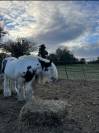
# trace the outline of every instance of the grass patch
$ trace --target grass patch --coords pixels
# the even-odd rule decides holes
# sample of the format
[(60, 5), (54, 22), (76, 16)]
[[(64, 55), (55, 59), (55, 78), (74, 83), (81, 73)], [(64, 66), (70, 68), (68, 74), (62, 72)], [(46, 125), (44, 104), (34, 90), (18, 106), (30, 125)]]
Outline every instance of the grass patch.
[(71, 65), (68, 65), (64, 66), (66, 65), (58, 66), (57, 66), (60, 80), (61, 79), (65, 79), (80, 80), (78, 79), (82, 80), (86, 80), (84, 79), (89, 80), (99, 80), (99, 64), (75, 64)]

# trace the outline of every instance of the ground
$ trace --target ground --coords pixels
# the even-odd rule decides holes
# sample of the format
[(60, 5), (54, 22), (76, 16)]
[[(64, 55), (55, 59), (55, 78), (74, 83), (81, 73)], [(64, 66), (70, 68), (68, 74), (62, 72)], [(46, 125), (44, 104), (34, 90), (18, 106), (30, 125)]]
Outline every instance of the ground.
[[(70, 124), (70, 128), (73, 129), (74, 125), (76, 124), (77, 124), (82, 131), (82, 133), (99, 133), (99, 82), (97, 81), (91, 81), (73, 80), (60, 80), (52, 84), (49, 85), (47, 84), (43, 86), (37, 86), (37, 90), (36, 88), (34, 92), (34, 95), (39, 97), (43, 99), (59, 99), (64, 100), (69, 104), (71, 105), (69, 111), (69, 118), (72, 120), (68, 123)], [(17, 99), (13, 96), (8, 98), (4, 98), (1, 93), (0, 98), (0, 133), (17, 133), (17, 119), (21, 108), (24, 104), (17, 101)], [(75, 124), (72, 122), (75, 121)], [(72, 132), (67, 132), (70, 133)]]

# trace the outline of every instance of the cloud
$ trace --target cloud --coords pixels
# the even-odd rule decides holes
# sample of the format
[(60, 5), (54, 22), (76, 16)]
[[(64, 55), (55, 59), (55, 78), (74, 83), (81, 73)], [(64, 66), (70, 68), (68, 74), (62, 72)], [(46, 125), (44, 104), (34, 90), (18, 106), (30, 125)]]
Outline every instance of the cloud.
[[(70, 7), (70, 3), (58, 3), (54, 2), (52, 7), (52, 2), (51, 4), (47, 3), (46, 5), (42, 5), (46, 7), (45, 8), (41, 6), (39, 7), (40, 13), (38, 16), (40, 17), (40, 22), (39, 22), (37, 27), (39, 28), (40, 26), (40, 29), (36, 37), (37, 38), (41, 41), (44, 42), (51, 44), (57, 44), (62, 43), (66, 41), (70, 41), (76, 38), (77, 38), (86, 31), (87, 27), (87, 24), (83, 13), (79, 13), (79, 10), (73, 11), (72, 12), (72, 7), (74, 10), (74, 6), (71, 2), (71, 6)], [(46, 10), (47, 7), (47, 14), (45, 14)], [(65, 15), (64, 13), (63, 11), (65, 11)], [(44, 16), (42, 15), (43, 13), (44, 15)], [(69, 5), (69, 9), (68, 7)], [(48, 6), (49, 5), (51, 6)]]
[[(10, 2), (6, 1), (10, 4), (7, 4), (11, 7), (5, 10), (5, 2), (3, 2), (4, 7), (4, 11), (2, 6), (2, 12), (4, 13), (6, 22), (7, 21), (12, 21), (12, 25), (14, 25), (16, 30), (16, 32), (18, 32), (17, 29), (21, 27), (27, 27), (33, 25), (34, 25), (34, 27), (37, 37), (43, 40), (44, 38), (48, 38), (45, 40), (50, 40), (51, 42), (51, 43), (56, 41), (57, 44), (58, 40), (56, 39), (59, 39), (59, 43), (62, 41), (64, 41), (76, 38), (77, 37), (82, 33), (83, 33), (85, 25), (84, 27), (84, 24), (85, 22), (83, 14), (79, 12), (79, 9), (72, 11), (74, 10), (71, 10), (76, 8), (73, 2), (56, 2), (58, 1), (50, 2), (17, 2), (19, 1)], [(35, 20), (37, 22), (34, 24)], [(65, 14), (64, 12), (65, 10)]]
[[(85, 1), (80, 2), (78, 1), (26, 1), (0, 1), (0, 12), (1, 12), (0, 16), (3, 16), (5, 23), (5, 27), (8, 31), (9, 29), (9, 34), (14, 37), (20, 36), (24, 37), (28, 36), (35, 39), (39, 44), (44, 43), (47, 45), (50, 50), (56, 49), (59, 45), (63, 45), (68, 46), (69, 49), (73, 50), (74, 54), (78, 56), (78, 55), (82, 56), (86, 54), (87, 57), (90, 54), (94, 56), (96, 51), (97, 56), (98, 54), (94, 47), (93, 54), (91, 54), (91, 53), (93, 45), (90, 46), (91, 39), (88, 40), (88, 38), (92, 38), (92, 36), (99, 36), (99, 7), (99, 2)], [(84, 49), (87, 45), (91, 47), (88, 47), (89, 51)], [(76, 50), (74, 48), (75, 46)]]
[(95, 43), (97, 44), (91, 44), (93, 45), (87, 44), (80, 47), (77, 47), (77, 46), (73, 48), (72, 47), (72, 52), (75, 53), (76, 56), (80, 58), (84, 58), (83, 57), (89, 60), (95, 58), (97, 58), (99, 55), (99, 43)]

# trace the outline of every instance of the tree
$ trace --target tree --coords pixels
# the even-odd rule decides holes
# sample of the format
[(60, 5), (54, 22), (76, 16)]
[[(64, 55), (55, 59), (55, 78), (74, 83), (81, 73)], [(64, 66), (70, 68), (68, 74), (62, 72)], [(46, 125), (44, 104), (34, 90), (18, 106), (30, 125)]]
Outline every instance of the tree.
[(59, 63), (64, 64), (69, 64), (76, 63), (77, 60), (71, 52), (66, 48), (61, 48), (63, 49), (58, 48), (56, 51), (56, 55), (58, 59)]
[(99, 63), (99, 57), (97, 57), (96, 63)]
[(78, 63), (78, 59), (76, 59), (72, 53), (66, 48), (62, 47), (63, 48), (58, 48), (55, 53), (56, 54), (51, 54), (50, 53), (49, 58), (54, 61), (54, 63), (61, 65), (70, 64), (74, 63)]
[(57, 58), (56, 54), (53, 53), (49, 55), (48, 58), (48, 59), (52, 60), (56, 65), (58, 61)]
[(4, 50), (6, 50), (6, 52), (10, 52), (12, 56), (17, 57), (21, 56), (25, 54), (30, 54), (30, 52), (34, 51), (36, 48), (36, 44), (33, 42), (32, 44), (27, 40), (24, 38), (17, 38), (17, 41), (14, 42), (12, 41), (7, 42), (5, 46), (4, 45)]
[(85, 64), (86, 62), (85, 58), (81, 58), (80, 61), (81, 64)]
[(7, 34), (9, 33), (6, 31), (4, 31), (4, 27), (2, 25), (0, 21), (1, 26), (0, 24), (0, 42), (1, 44), (2, 37), (6, 35)]

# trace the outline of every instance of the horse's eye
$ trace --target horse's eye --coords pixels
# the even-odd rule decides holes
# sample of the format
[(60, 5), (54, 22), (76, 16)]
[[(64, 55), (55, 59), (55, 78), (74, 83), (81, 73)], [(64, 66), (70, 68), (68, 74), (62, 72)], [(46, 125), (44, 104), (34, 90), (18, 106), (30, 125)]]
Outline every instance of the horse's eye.
[(39, 65), (38, 63), (37, 66)]

